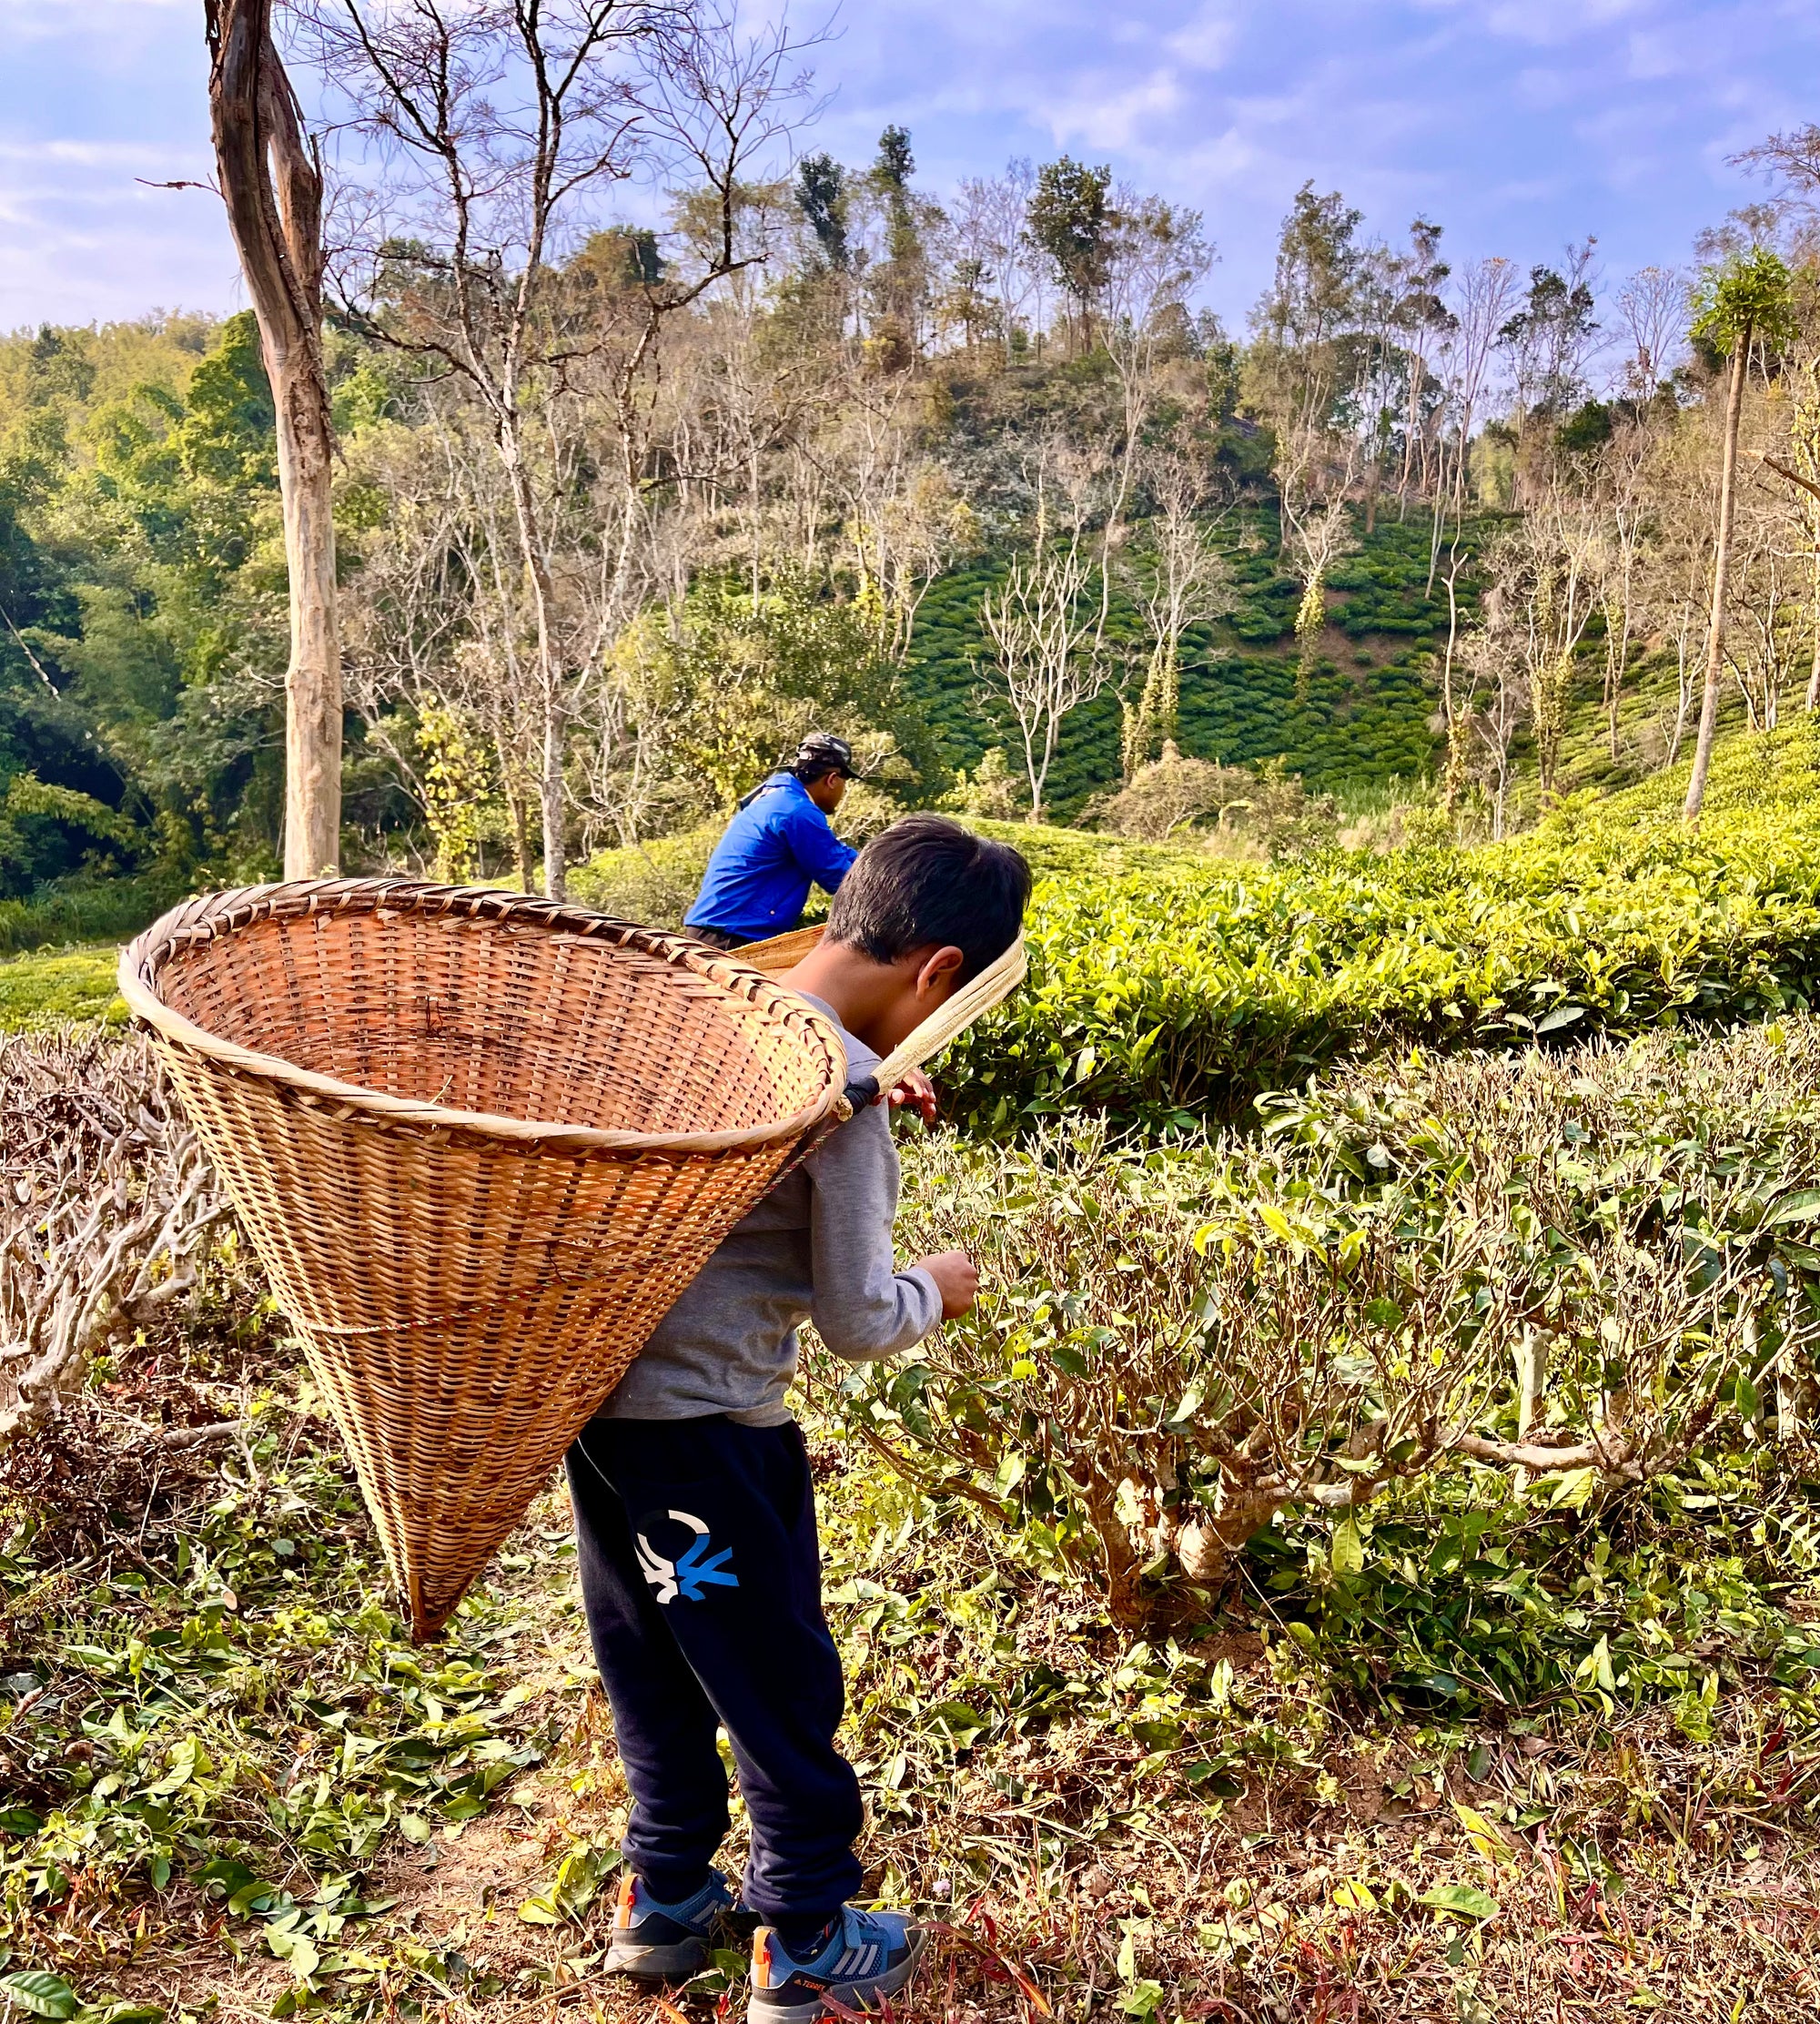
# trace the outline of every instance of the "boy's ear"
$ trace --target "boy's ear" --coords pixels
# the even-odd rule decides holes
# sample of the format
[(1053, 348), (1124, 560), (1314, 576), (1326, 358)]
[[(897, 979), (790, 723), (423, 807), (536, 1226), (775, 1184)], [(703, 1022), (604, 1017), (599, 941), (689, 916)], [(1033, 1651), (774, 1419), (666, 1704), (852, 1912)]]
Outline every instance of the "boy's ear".
[(917, 998), (945, 997), (954, 987), (959, 970), (965, 963), (964, 952), (956, 946), (942, 946), (929, 951), (918, 966), (915, 987)]

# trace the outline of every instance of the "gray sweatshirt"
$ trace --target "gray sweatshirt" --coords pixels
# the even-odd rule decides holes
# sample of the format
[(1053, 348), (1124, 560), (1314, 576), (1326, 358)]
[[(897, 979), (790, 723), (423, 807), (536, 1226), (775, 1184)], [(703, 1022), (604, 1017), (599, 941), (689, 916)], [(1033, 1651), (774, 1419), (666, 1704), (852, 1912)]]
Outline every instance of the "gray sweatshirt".
[[(894, 1270), (893, 1236), (900, 1179), (886, 1102), (862, 1108), (768, 1193), (731, 1232), (662, 1321), (601, 1412), (602, 1419), (679, 1420), (723, 1413), (743, 1425), (774, 1426), (791, 1421), (785, 1397), (798, 1362), (797, 1326), (810, 1318), (829, 1350), (853, 1362), (882, 1359), (908, 1350), (941, 1320), (940, 1292), (926, 1270)], [(843, 1027), (851, 1078), (869, 1073), (879, 1058)], [(811, 997), (817, 1009), (833, 1017), (831, 1007)]]

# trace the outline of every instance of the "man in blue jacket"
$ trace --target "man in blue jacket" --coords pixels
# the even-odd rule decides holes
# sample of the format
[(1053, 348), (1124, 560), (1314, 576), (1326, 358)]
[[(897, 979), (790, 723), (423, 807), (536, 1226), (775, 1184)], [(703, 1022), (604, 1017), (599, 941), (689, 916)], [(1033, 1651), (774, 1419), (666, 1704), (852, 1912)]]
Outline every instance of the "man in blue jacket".
[(788, 932), (798, 925), (813, 883), (834, 894), (858, 854), (835, 837), (828, 818), (840, 806), (849, 779), (856, 776), (851, 748), (844, 739), (819, 732), (804, 739), (790, 766), (773, 774), (743, 802), (710, 859), (700, 892), (684, 922), (690, 933), (720, 947), (731, 947)]

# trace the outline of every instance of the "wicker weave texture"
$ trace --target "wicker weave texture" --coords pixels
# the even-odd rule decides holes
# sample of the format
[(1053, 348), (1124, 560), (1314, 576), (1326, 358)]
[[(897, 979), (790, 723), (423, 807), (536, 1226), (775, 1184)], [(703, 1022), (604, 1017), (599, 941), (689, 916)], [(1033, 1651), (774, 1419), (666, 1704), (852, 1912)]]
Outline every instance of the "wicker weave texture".
[(345, 1438), (418, 1636), (439, 1629), (682, 1290), (792, 1158), (835, 1117), (846, 1068), (838, 1032), (809, 1006), (733, 957), (572, 908), (509, 895), (396, 881), (310, 881), (208, 896), (169, 913), (122, 956), (122, 991), (156, 1035), (185, 1108), (219, 1169)]

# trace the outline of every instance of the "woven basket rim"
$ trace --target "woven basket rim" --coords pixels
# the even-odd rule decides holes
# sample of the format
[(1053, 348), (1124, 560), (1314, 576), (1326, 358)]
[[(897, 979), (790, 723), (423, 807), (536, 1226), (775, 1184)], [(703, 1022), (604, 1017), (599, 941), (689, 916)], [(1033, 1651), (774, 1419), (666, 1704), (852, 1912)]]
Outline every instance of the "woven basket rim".
[[(121, 950), (117, 985), (132, 1014), (169, 1040), (234, 1069), (288, 1086), (306, 1096), (394, 1123), (460, 1132), (551, 1149), (696, 1153), (760, 1147), (802, 1135), (826, 1118), (842, 1100), (848, 1073), (844, 1047), (837, 1027), (804, 997), (781, 987), (763, 972), (693, 940), (627, 923), (589, 909), (495, 887), (450, 886), (401, 878), (346, 878), (282, 882), (205, 894), (172, 908)], [(485, 923), (540, 927), (551, 935), (634, 948), (709, 978), (755, 1007), (799, 1021), (829, 1047), (835, 1068), (827, 1086), (813, 1103), (769, 1124), (747, 1128), (688, 1133), (611, 1130), (553, 1120), (531, 1120), (393, 1097), (245, 1047), (196, 1025), (162, 1000), (154, 981), (161, 963), (183, 944), (217, 939), (268, 919), (305, 917), (320, 912), (372, 913), (387, 906)]]

